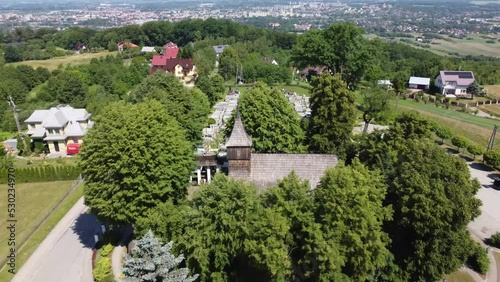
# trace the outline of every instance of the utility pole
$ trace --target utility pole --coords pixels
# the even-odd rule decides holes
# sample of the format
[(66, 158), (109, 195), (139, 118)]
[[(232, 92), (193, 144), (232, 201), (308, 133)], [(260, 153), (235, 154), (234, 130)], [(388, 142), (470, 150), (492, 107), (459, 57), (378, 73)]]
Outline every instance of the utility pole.
[(18, 131), (18, 133), (21, 138), (26, 152), (28, 152), (28, 147), (25, 139), (23, 134), (22, 133), (21, 126), (18, 117), (16, 106), (11, 96), (9, 96), (9, 104), (12, 106), (13, 110), (14, 117)]
[(493, 130), (492, 135), (490, 138), (487, 149), (487, 151), (489, 151), (493, 149), (496, 135), (497, 129), (500, 126), (496, 125), (495, 125)]

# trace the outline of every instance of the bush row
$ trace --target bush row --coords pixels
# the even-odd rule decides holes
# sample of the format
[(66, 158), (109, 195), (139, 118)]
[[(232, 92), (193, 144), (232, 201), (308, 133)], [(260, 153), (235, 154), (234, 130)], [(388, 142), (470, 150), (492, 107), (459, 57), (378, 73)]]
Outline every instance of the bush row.
[[(81, 170), (75, 166), (52, 166), (50, 167), (26, 168), (16, 169), (14, 173), (16, 183), (48, 182), (55, 181), (74, 180), (81, 174)], [(8, 180), (8, 169), (0, 169), (0, 184), (5, 184)]]

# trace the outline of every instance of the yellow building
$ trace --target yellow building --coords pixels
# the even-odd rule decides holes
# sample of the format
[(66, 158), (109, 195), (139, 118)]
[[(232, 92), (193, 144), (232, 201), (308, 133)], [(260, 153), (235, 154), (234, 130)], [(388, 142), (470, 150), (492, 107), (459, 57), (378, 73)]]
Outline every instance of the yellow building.
[(150, 73), (151, 75), (157, 71), (164, 71), (168, 73), (171, 73), (182, 82), (184, 86), (189, 87), (193, 87), (197, 76), (197, 72), (196, 67), (193, 63), (191, 59), (183, 59), (169, 58), (164, 55), (157, 55), (153, 57), (152, 62)]
[(31, 138), (32, 149), (38, 141), (47, 146), (50, 154), (63, 156), (67, 154), (67, 145), (72, 144), (81, 144), (83, 136), (86, 134), (88, 128), (92, 127), (91, 115), (84, 109), (75, 109), (69, 106), (63, 106), (59, 105), (48, 110), (35, 110), (32, 114), (25, 122), (28, 127), (27, 135)]

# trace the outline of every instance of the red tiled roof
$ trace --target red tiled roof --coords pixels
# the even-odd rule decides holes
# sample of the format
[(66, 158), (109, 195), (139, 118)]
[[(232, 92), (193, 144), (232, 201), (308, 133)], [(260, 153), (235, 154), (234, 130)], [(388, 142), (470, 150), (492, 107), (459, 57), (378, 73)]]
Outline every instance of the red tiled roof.
[(165, 56), (170, 59), (176, 58), (179, 52), (179, 48), (166, 48), (165, 51)]
[(166, 65), (167, 57), (168, 56), (160, 55), (154, 55), (152, 59), (152, 65), (155, 66), (162, 66)]
[(172, 42), (169, 42), (164, 45), (163, 46), (163, 47), (170, 48), (178, 48), (177, 44), (176, 44)]

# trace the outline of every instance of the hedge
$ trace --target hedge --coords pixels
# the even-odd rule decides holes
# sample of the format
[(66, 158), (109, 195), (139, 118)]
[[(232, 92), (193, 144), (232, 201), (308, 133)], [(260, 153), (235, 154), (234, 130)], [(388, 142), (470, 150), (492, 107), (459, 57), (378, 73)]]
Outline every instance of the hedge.
[[(48, 182), (57, 181), (70, 180), (74, 180), (81, 174), (81, 170), (78, 167), (66, 165), (67, 166), (61, 166), (39, 167), (16, 169), (14, 173), (16, 183)], [(0, 169), (0, 184), (5, 184), (8, 180), (8, 169)]]

